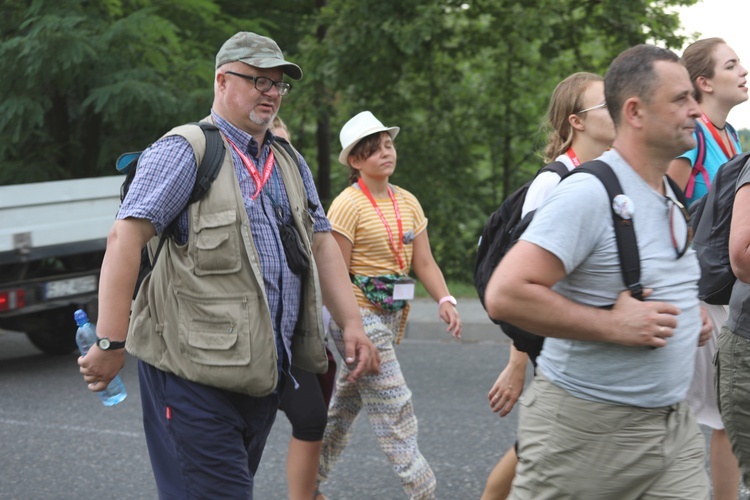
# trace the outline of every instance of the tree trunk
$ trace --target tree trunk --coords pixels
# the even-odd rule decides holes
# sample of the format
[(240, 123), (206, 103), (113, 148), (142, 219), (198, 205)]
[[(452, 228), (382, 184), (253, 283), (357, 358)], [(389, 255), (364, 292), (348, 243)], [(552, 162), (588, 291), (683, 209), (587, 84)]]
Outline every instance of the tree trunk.
[(322, 203), (327, 207), (331, 200), (331, 193), (330, 170), (331, 170), (330, 159), (331, 152), (330, 145), (330, 120), (327, 112), (322, 112), (317, 121), (317, 134), (316, 132), (318, 154), (317, 158), (318, 162), (318, 192)]
[[(318, 174), (317, 185), (319, 196), (324, 208), (327, 208), (331, 200), (331, 183), (330, 179), (331, 165), (330, 157), (331, 153), (330, 141), (331, 141), (329, 104), (328, 102), (328, 93), (323, 82), (318, 90), (317, 95), (320, 100), (317, 107), (317, 127), (316, 134), (317, 148)], [(325, 38), (327, 29), (325, 25), (318, 25), (316, 32), (316, 36), (319, 42)], [(317, 9), (320, 10), (326, 5), (326, 0), (316, 0), (315, 4)]]

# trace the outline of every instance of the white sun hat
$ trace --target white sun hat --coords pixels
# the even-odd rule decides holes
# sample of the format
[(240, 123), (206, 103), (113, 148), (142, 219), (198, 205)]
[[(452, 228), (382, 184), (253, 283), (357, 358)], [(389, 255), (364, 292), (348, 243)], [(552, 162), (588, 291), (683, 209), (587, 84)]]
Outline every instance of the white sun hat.
[(348, 157), (351, 151), (361, 139), (373, 134), (384, 131), (389, 133), (393, 140), (400, 131), (400, 127), (386, 127), (369, 111), (362, 111), (350, 119), (342, 128), (340, 134), (340, 139), (342, 150), (338, 158), (341, 164), (348, 166)]

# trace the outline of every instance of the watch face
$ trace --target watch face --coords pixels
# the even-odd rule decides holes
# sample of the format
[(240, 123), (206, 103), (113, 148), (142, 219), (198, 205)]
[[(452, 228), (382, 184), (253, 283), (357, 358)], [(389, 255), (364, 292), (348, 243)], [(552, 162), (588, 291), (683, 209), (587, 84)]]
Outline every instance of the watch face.
[(109, 349), (111, 343), (110, 342), (107, 338), (101, 338), (103, 339), (99, 339), (98, 344), (99, 348), (103, 350), (105, 350)]

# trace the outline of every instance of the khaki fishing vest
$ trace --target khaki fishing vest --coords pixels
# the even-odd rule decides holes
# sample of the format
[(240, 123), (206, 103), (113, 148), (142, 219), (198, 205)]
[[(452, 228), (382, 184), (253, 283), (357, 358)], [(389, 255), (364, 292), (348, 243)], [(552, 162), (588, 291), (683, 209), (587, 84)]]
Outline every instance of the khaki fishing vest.
[[(160, 369), (201, 384), (258, 397), (270, 394), (278, 384), (276, 343), (259, 260), (229, 149), (225, 140), (226, 155), (219, 174), (204, 198), (189, 206), (189, 235), (187, 244), (178, 245), (172, 238), (168, 239), (151, 274), (144, 279), (132, 309), (126, 347), (132, 355)], [(296, 163), (282, 147), (274, 145), (273, 150), (289, 200), (295, 224), (311, 257), (311, 265), (302, 281), (302, 293), (299, 317), (292, 340), (292, 363), (300, 369), (323, 374), (328, 367), (324, 344), (321, 295), (316, 265), (312, 255), (313, 221), (308, 209), (304, 186)], [(165, 135), (181, 135), (189, 141), (194, 150), (197, 164), (201, 163), (206, 147), (205, 133), (195, 126), (180, 126)], [(151, 257), (159, 241), (157, 236), (148, 243)]]

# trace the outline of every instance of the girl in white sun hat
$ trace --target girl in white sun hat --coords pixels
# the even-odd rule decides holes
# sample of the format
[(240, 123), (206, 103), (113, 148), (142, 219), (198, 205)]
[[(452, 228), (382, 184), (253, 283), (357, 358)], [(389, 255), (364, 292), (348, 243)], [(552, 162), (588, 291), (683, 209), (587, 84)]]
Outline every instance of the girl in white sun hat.
[[(348, 265), (353, 287), (361, 312), (366, 333), (378, 349), (381, 357), (381, 372), (377, 375), (365, 375), (353, 384), (347, 380), (348, 368), (342, 364), (333, 398), (330, 404), (318, 479), (325, 481), (347, 443), (355, 417), (364, 408), (381, 447), (401, 480), (405, 492), (413, 499), (434, 499), (436, 482), (433, 472), (417, 447), (417, 421), (413, 411), (411, 393), (406, 384), (394, 350), (402, 335), (414, 289), (414, 281), (408, 276), (411, 268), (427, 291), (438, 303), (440, 318), (448, 324), (447, 332), (460, 339), (461, 323), (454, 298), (449, 293), (443, 275), (433, 257), (426, 229), (427, 220), (417, 199), (409, 192), (388, 182), (396, 167), (397, 156), (394, 141), (400, 127), (385, 127), (370, 111), (363, 111), (349, 120), (340, 131), (341, 151), (339, 161), (350, 168), (350, 184), (333, 202), (328, 213), (334, 236)], [(343, 347), (340, 327), (331, 322), (331, 335), (340, 351)]]

